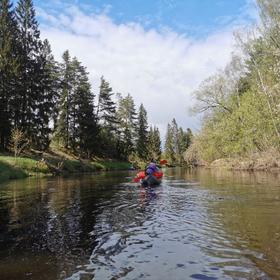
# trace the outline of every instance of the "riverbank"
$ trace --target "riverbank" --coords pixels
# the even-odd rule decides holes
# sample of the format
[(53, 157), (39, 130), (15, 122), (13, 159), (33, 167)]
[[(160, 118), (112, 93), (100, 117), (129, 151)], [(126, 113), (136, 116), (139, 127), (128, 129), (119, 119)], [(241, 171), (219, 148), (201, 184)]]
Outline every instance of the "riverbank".
[(262, 154), (262, 156), (261, 157), (256, 155), (251, 157), (245, 158), (228, 158), (218, 159), (209, 164), (205, 165), (208, 167), (213, 168), (224, 168), (230, 170), (236, 170), (259, 171), (263, 171), (280, 172), (280, 156), (276, 154), (272, 155), (273, 154)]
[(77, 159), (71, 155), (56, 151), (56, 152), (51, 151), (46, 153), (35, 153), (15, 158), (9, 155), (0, 155), (0, 183), (7, 180), (14, 179), (20, 179), (31, 176), (36, 176), (40, 177), (58, 175), (64, 175), (76, 173), (89, 173), (98, 171), (121, 170), (128, 170), (131, 166), (131, 164), (127, 162), (122, 162), (109, 159), (100, 159), (96, 158), (91, 161), (82, 159)]

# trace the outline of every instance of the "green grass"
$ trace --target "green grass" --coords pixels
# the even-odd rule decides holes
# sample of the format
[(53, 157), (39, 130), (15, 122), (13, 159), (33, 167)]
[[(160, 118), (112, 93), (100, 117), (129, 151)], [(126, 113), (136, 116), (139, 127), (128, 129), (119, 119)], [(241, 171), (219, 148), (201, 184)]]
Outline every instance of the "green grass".
[(126, 162), (104, 161), (82, 162), (81, 162), (77, 160), (65, 160), (64, 163), (63, 167), (63, 171), (65, 171), (69, 173), (79, 173), (100, 171), (119, 170), (127, 170), (129, 169), (131, 165), (130, 164)]
[[(32, 158), (22, 157), (15, 158), (11, 156), (0, 156), (0, 182), (10, 179), (24, 178), (24, 177), (36, 175), (37, 176), (45, 176), (51, 173), (48, 167), (45, 163)], [(62, 171), (63, 174), (81, 173), (89, 173), (98, 171), (119, 170), (128, 170), (131, 165), (127, 162), (110, 161), (100, 160), (89, 162), (91, 161), (81, 161), (73, 159), (64, 159), (64, 160), (58, 157), (46, 157), (47, 161), (56, 167), (63, 160)]]
[(32, 174), (33, 173), (39, 173), (48, 174), (49, 172), (49, 170), (47, 166), (42, 162), (38, 161), (34, 159), (21, 157), (16, 158), (9, 156), (0, 156), (0, 161), (8, 164), (16, 168), (23, 170), (28, 173)]
[(130, 169), (131, 165), (131, 164), (127, 162), (109, 161), (101, 161), (99, 162), (95, 162), (91, 163), (101, 167), (102, 170), (126, 170)]
[(24, 178), (28, 176), (28, 174), (22, 170), (13, 166), (8, 163), (0, 161), (0, 182), (2, 182), (11, 179), (19, 179)]

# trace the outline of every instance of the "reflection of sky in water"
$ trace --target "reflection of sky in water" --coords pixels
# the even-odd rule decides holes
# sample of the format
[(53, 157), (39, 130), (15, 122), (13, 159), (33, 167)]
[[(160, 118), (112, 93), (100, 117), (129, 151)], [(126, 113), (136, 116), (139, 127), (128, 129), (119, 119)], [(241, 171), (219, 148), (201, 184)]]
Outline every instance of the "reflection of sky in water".
[(280, 191), (278, 181), (272, 176), (242, 174), (229, 172), (215, 174), (210, 170), (189, 172), (182, 169), (169, 169), (161, 186), (149, 189), (141, 188), (127, 184), (121, 184), (129, 174), (125, 172), (103, 174), (77, 179), (59, 179), (29, 180), (14, 182), (2, 185), (0, 201), (0, 266), (2, 279), (166, 279), (254, 279), (258, 278), (269, 279), (267, 275), (276, 278), (279, 272), (278, 254), (280, 250), (279, 238), (280, 226), (277, 219), (280, 208)]

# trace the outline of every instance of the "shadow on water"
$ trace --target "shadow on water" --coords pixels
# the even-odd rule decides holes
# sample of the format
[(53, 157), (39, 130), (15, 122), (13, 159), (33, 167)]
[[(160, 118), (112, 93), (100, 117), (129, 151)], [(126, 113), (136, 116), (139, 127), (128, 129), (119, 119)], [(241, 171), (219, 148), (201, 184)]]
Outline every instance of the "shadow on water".
[(279, 223), (280, 197), (279, 174), (214, 171), (210, 170), (189, 170), (181, 168), (165, 170), (165, 177), (161, 186), (154, 188), (143, 188), (128, 184), (121, 184), (132, 176), (130, 172), (107, 173), (77, 178), (63, 178), (15, 181), (0, 186), (0, 279), (168, 279), (277, 279), (280, 272), (280, 228)]

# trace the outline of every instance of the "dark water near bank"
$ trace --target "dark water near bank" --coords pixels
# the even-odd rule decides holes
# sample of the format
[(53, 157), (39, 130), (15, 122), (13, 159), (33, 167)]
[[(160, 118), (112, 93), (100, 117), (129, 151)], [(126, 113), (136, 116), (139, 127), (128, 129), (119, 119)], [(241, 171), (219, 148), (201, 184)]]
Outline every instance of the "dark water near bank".
[(20, 181), (15, 181), (0, 185), (0, 280), (42, 279), (46, 280), (59, 279), (161, 279), (197, 279), (201, 280), (224, 279), (280, 279), (280, 174), (230, 172), (203, 170), (190, 171), (178, 168), (166, 170), (162, 185), (154, 189), (145, 189), (124, 183), (134, 174), (126, 172), (102, 174), (77, 178), (67, 178), (31, 179)]

